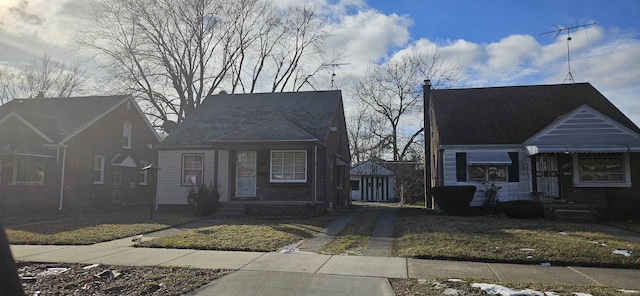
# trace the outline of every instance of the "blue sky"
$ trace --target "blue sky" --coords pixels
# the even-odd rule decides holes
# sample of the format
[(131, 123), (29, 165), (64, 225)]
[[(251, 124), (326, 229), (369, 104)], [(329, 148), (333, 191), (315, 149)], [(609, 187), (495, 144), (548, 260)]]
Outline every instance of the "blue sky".
[[(463, 68), (466, 87), (488, 87), (493, 86), (564, 83), (568, 72), (567, 63), (566, 32), (554, 39), (555, 34), (539, 35), (554, 29), (553, 25), (567, 27), (597, 22), (593, 26), (572, 30), (571, 71), (576, 82), (590, 82), (636, 123), (640, 125), (640, 0), (464, 0), (394, 0), (303, 0), (316, 6), (330, 15), (330, 23), (326, 26), (332, 37), (327, 42), (327, 50), (345, 53), (340, 62), (349, 64), (336, 70), (338, 86), (342, 76), (359, 75), (370, 62), (381, 63), (410, 52), (432, 52), (436, 47), (442, 57), (455, 61)], [(17, 67), (46, 52), (58, 59), (69, 61), (80, 58), (67, 43), (90, 0), (0, 0), (0, 65)], [(302, 0), (269, 0), (279, 4), (300, 3)]]

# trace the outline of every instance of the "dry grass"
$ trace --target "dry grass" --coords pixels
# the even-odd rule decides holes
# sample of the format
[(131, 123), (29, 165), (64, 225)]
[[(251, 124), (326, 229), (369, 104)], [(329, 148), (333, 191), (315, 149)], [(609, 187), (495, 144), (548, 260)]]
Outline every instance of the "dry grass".
[(164, 229), (198, 219), (194, 216), (181, 214), (159, 213), (154, 213), (154, 219), (150, 221), (148, 211), (121, 211), (105, 214), (87, 213), (53, 221), (46, 221), (10, 227), (5, 229), (9, 242), (13, 244), (28, 244), (85, 245), (117, 239)]
[(163, 237), (139, 244), (139, 246), (165, 248), (182, 248), (212, 250), (262, 251), (274, 251), (285, 246), (313, 236), (329, 224), (336, 216), (323, 216), (313, 218), (294, 220), (245, 220), (225, 221), (218, 225), (190, 230), (177, 235)]
[[(408, 209), (399, 209), (396, 221), (395, 238), (392, 243), (392, 256), (439, 259), (537, 264), (549, 262), (555, 265), (577, 265), (586, 266), (640, 268), (640, 244), (597, 232), (593, 232), (582, 226), (539, 219), (524, 220), (495, 217), (460, 217), (433, 215), (424, 210)], [(637, 255), (628, 257), (611, 253), (618, 249), (628, 250)]]

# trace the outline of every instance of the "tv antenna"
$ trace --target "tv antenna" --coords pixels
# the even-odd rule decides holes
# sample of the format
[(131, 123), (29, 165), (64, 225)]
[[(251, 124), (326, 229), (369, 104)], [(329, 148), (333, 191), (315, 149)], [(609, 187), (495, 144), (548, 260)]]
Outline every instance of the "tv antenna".
[(335, 75), (336, 77), (335, 69), (344, 65), (348, 65), (350, 63), (326, 63), (321, 65), (324, 68), (328, 68), (330, 67), (334, 69), (331, 76), (330, 88), (328, 89), (336, 89), (335, 82)]
[(562, 28), (555, 25), (553, 25), (556, 29), (556, 30), (545, 32), (538, 34), (541, 35), (555, 33), (554, 39), (558, 37), (563, 31), (567, 31), (567, 51), (568, 69), (568, 73), (565, 77), (564, 84), (568, 81), (573, 84), (575, 81), (571, 72), (571, 67), (570, 44), (571, 39), (572, 41), (571, 34), (571, 30), (578, 28), (584, 28), (596, 24), (596, 22), (592, 23)]

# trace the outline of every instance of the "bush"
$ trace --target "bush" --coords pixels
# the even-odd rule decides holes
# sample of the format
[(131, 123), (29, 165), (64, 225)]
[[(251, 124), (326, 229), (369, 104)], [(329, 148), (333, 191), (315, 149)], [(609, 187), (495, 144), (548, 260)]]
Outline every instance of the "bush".
[(632, 188), (615, 191), (611, 191), (607, 193), (606, 198), (607, 204), (611, 217), (620, 220), (637, 220), (640, 216), (640, 190), (636, 187), (632, 187)]
[(186, 192), (186, 196), (189, 204), (196, 213), (201, 216), (209, 216), (213, 214), (217, 209), (219, 205), (219, 201), (220, 195), (218, 189), (211, 183), (207, 185), (203, 184), (197, 186), (189, 187)]
[(469, 205), (472, 200), (477, 188), (471, 185), (467, 185), (465, 186), (447, 186), (433, 187), (431, 190), (435, 202), (442, 212), (448, 215), (467, 215), (469, 212)]
[(525, 219), (544, 218), (544, 208), (541, 202), (528, 200), (513, 200), (515, 201), (500, 202), (498, 205), (499, 212), (504, 214), (506, 217), (520, 219)]

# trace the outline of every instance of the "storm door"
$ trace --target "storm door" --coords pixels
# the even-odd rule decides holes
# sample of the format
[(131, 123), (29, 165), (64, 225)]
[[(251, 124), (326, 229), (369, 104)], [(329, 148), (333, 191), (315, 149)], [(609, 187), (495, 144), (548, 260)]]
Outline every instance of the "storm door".
[(543, 192), (545, 197), (559, 198), (559, 174), (557, 158), (555, 154), (539, 154), (536, 158), (536, 181), (537, 186), (536, 191), (539, 192)]
[(113, 183), (112, 200), (112, 204), (122, 204), (123, 184), (124, 184), (123, 179), (123, 171), (120, 169), (114, 169), (113, 172)]
[(236, 178), (236, 197), (248, 198), (256, 196), (256, 151), (237, 151)]

